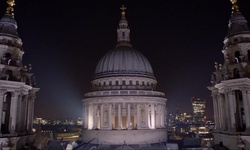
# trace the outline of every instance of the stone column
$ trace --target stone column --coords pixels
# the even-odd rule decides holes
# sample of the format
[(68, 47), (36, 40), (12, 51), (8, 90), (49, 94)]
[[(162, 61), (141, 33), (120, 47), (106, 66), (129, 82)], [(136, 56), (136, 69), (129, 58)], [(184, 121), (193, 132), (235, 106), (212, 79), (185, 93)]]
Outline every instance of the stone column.
[(160, 104), (158, 104), (157, 108), (158, 106), (158, 113), (157, 111), (158, 119), (158, 128), (162, 128), (162, 105)]
[(33, 104), (33, 100), (31, 99), (29, 99), (28, 102), (28, 115), (27, 124), (27, 128), (26, 126), (27, 131), (31, 132), (32, 130), (32, 125), (33, 119), (32, 118), (33, 106), (32, 102)]
[(112, 129), (112, 104), (109, 104), (109, 116), (108, 114), (109, 118), (108, 116), (109, 121), (108, 119), (109, 123), (109, 129)]
[(93, 104), (93, 129), (96, 129), (97, 127), (97, 104)]
[(121, 128), (121, 104), (119, 102), (118, 107), (118, 130), (122, 129)]
[(214, 94), (212, 95), (213, 99), (213, 103), (214, 115), (215, 125), (215, 129), (218, 130), (219, 128), (219, 121), (218, 120), (219, 116), (217, 115), (219, 115), (218, 108), (218, 102), (217, 95)]
[[(231, 122), (230, 126), (230, 130), (232, 131), (236, 131), (235, 126), (235, 115), (236, 111), (235, 98), (234, 91), (229, 91), (228, 94), (228, 98), (230, 110), (230, 117), (231, 121), (230, 124)], [(223, 109), (223, 108), (224, 107), (220, 108)]]
[(32, 105), (32, 101), (33, 101), (31, 97), (32, 96), (29, 96), (28, 103), (28, 108), (27, 117), (27, 121), (26, 130), (30, 132), (32, 130), (31, 125), (33, 119), (32, 118), (32, 112), (33, 110)]
[(10, 120), (11, 118), (10, 123), (10, 129), (9, 127), (10, 131), (10, 134), (14, 136), (16, 135), (16, 130), (17, 114), (17, 109), (18, 99), (18, 95), (21, 93), (17, 92), (13, 92), (11, 96), (11, 100), (10, 113)]
[(24, 114), (25, 117), (24, 122), (23, 131), (26, 132), (27, 121), (28, 117), (28, 95), (26, 95), (24, 101), (25, 105), (24, 110), (25, 113)]
[(25, 132), (25, 128), (27, 120), (27, 96), (26, 94), (28, 93), (24, 93), (24, 95), (20, 97), (20, 107), (21, 105), (20, 110), (20, 116), (19, 114), (20, 120), (20, 126), (19, 124), (20, 128), (20, 132), (24, 132), (23, 133)]
[(4, 97), (5, 91), (1, 90), (0, 91), (0, 137), (1, 135), (1, 129), (2, 119), (3, 105)]
[(101, 104), (100, 109), (100, 127), (102, 130), (103, 126), (103, 121), (104, 117), (103, 108), (103, 104)]
[(16, 128), (18, 133), (21, 132), (22, 128), (23, 117), (22, 119), (23, 116), (22, 111), (23, 113), (22, 106), (22, 100), (23, 94), (22, 92), (19, 96), (18, 102), (18, 106), (17, 119), (18, 120), (17, 123), (17, 127)]
[(86, 122), (85, 117), (85, 104), (86, 103), (82, 102), (82, 120), (83, 122), (82, 127), (84, 130), (85, 126), (85, 120)]
[(246, 118), (248, 118), (248, 124), (246, 121), (246, 130), (249, 134), (250, 130), (250, 113), (249, 115), (250, 111), (249, 108), (250, 110), (250, 90), (248, 87), (247, 89), (246, 95), (246, 99), (247, 103), (246, 101), (247, 105), (247, 108), (248, 112)]
[(225, 93), (225, 98), (226, 106), (224, 110), (225, 110), (226, 114), (226, 125), (227, 123), (226, 127), (227, 125), (227, 130), (231, 130), (232, 126), (231, 125), (231, 119), (230, 104), (228, 94), (229, 93)]
[(162, 103), (160, 106), (160, 115), (161, 113), (160, 118), (160, 128), (163, 128), (164, 126), (164, 120), (163, 122), (164, 118), (163, 117), (164, 111)]
[(89, 129), (89, 107), (90, 107), (89, 103), (85, 103), (85, 128), (88, 129)]
[(222, 126), (223, 124), (223, 129), (224, 131), (228, 130), (228, 126), (227, 121), (228, 123), (227, 117), (227, 113), (226, 115), (227, 109), (226, 111), (227, 107), (227, 104), (225, 99), (225, 95), (223, 94), (221, 94), (221, 96), (222, 108), (225, 108), (223, 109), (222, 110), (223, 123)]
[(148, 121), (149, 114), (148, 109), (148, 104), (146, 102), (145, 107), (145, 117), (146, 115), (145, 119), (146, 118), (145, 122), (146, 122), (145, 126), (147, 127), (145, 128), (149, 128)]
[(165, 109), (166, 106), (164, 105), (162, 105), (162, 127), (165, 128), (166, 118), (165, 118), (167, 114), (166, 110)]
[(164, 109), (163, 113), (164, 111), (163, 117), (164, 115), (163, 120), (163, 124), (165, 129), (166, 127), (167, 114), (166, 103), (163, 105), (163, 111)]
[(152, 117), (151, 122), (152, 128), (155, 129), (156, 118), (154, 117), (156, 117), (155, 112), (155, 104), (154, 103), (150, 106), (152, 106), (151, 113), (151, 119)]
[(131, 120), (131, 114), (130, 110), (131, 112), (130, 108), (130, 104), (127, 104), (127, 129), (131, 129), (131, 124), (130, 126)]
[(244, 111), (246, 126), (246, 131), (249, 132), (250, 130), (250, 116), (249, 112), (250, 114), (249, 99), (250, 101), (249, 97), (250, 99), (248, 89), (243, 89), (242, 91), (241, 89), (243, 98)]
[(219, 130), (222, 130), (223, 128), (223, 111), (222, 113), (223, 109), (221, 108), (223, 108), (221, 95), (219, 93), (218, 98), (218, 108), (219, 112), (218, 110), (219, 120)]
[(160, 122), (159, 115), (160, 117), (159, 108), (160, 107), (159, 104), (156, 104), (156, 113), (155, 111), (156, 115), (155, 113), (156, 119), (155, 117), (156, 121), (155, 128), (159, 128)]
[(33, 124), (34, 116), (34, 111), (35, 99), (33, 99), (31, 103), (32, 103), (32, 108), (31, 121), (32, 119), (30, 126), (31, 124), (31, 128), (33, 128)]
[(141, 117), (140, 114), (140, 103), (137, 103), (137, 129), (140, 129), (141, 126), (140, 125), (141, 122), (140, 117)]

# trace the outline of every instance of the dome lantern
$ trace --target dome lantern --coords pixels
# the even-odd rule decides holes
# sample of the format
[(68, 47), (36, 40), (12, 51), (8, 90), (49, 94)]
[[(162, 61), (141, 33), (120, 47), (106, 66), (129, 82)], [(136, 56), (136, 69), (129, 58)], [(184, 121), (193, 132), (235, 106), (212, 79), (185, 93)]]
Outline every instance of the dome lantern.
[(131, 47), (133, 46), (130, 44), (130, 30), (128, 26), (128, 23), (125, 16), (126, 12), (125, 13), (126, 7), (125, 8), (123, 4), (121, 8), (120, 7), (121, 11), (121, 19), (119, 23), (119, 25), (117, 31), (117, 46), (123, 46), (125, 45)]

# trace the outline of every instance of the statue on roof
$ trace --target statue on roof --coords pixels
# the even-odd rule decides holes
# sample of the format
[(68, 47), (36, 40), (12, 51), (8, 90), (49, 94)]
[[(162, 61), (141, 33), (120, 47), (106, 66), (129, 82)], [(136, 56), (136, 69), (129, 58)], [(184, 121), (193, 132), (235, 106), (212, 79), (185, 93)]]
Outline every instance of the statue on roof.
[(121, 11), (122, 17), (125, 17), (125, 12), (126, 8), (123, 4), (121, 8), (119, 8), (123, 11)]
[(230, 0), (232, 4), (232, 11), (234, 12), (238, 12), (239, 11), (239, 7), (237, 3), (238, 0)]
[(8, 8), (7, 6), (6, 13), (13, 15), (11, 16), (14, 16), (14, 10), (15, 0), (7, 0)]

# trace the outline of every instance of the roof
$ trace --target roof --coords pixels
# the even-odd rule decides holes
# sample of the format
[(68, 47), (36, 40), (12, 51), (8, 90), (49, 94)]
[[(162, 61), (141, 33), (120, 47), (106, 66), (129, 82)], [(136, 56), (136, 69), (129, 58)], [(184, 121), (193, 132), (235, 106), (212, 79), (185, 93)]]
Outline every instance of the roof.
[(16, 21), (13, 16), (9, 14), (6, 14), (1, 18), (0, 23), (0, 34), (10, 35), (11, 36), (18, 37), (17, 29), (17, 25)]
[(95, 78), (97, 78), (123, 75), (128, 76), (140, 76), (154, 78), (152, 67), (147, 59), (142, 53), (135, 49), (129, 46), (119, 46), (111, 50), (102, 57), (97, 66), (95, 72)]

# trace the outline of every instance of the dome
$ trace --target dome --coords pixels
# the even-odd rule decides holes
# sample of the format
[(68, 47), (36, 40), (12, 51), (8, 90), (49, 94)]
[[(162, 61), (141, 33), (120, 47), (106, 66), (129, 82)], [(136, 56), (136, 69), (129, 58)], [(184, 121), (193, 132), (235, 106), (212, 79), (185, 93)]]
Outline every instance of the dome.
[(16, 21), (13, 17), (13, 16), (9, 14), (5, 14), (0, 21), (2, 23), (7, 23), (12, 24), (16, 26), (17, 25)]
[(238, 11), (239, 12), (236, 12), (232, 13), (232, 15), (229, 21), (229, 28), (228, 32), (227, 37), (229, 37), (239, 34), (248, 34), (250, 33), (250, 29), (249, 29), (247, 21), (243, 15)]
[(151, 66), (149, 62), (145, 56), (137, 50), (129, 46), (119, 46), (111, 50), (105, 55), (102, 57), (97, 66), (95, 72), (95, 78), (107, 77), (116, 76), (133, 76), (144, 77), (155, 78), (153, 74), (153, 71)]
[(0, 34), (4, 34), (11, 35), (17, 37), (18, 37), (17, 29), (17, 25), (16, 21), (13, 16), (9, 14), (5, 14), (0, 21)]

